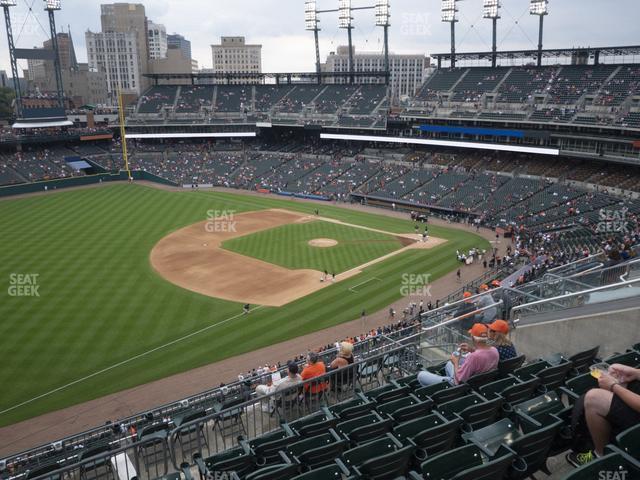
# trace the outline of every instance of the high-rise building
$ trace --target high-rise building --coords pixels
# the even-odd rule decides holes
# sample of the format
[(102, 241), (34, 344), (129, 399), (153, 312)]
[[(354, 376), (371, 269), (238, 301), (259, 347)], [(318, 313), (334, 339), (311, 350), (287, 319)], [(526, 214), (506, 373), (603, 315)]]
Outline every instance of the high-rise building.
[(262, 45), (252, 44), (245, 44), (245, 37), (240, 36), (228, 37), (222, 36), (220, 44), (212, 45), (213, 72), (218, 73), (261, 73), (261, 57)]
[[(135, 32), (105, 32), (95, 33), (88, 31), (86, 35), (86, 41), (89, 69), (106, 73), (107, 87), (112, 103), (118, 101), (116, 96), (120, 90), (125, 94), (138, 95), (143, 91), (142, 79), (139, 59), (140, 54), (137, 48), (137, 36)], [(145, 69), (149, 63), (144, 61)]]
[[(429, 57), (423, 54), (397, 54), (389, 53), (390, 85), (390, 97), (396, 99), (407, 96), (413, 96), (424, 80), (425, 70), (429, 65)], [(356, 53), (354, 46), (353, 59), (355, 72), (385, 72), (385, 61), (383, 53), (368, 52)], [(325, 72), (349, 72), (349, 50), (347, 46), (339, 46), (337, 52), (331, 52), (322, 67)], [(356, 77), (354, 82), (363, 83), (370, 83), (375, 77)], [(347, 83), (349, 78), (345, 77), (335, 80), (336, 83)]]
[(149, 60), (165, 58), (167, 55), (167, 48), (168, 46), (166, 30), (165, 26), (161, 24), (157, 24), (151, 21), (148, 21), (147, 30), (148, 28), (148, 38)]
[(149, 83), (142, 75), (148, 72), (149, 49), (148, 44), (148, 22), (143, 4), (116, 3), (101, 5), (101, 25), (102, 29), (101, 33), (86, 32), (87, 54), (89, 69), (106, 73), (109, 92), (113, 102), (116, 95), (119, 90), (126, 94), (140, 95)]
[(191, 42), (181, 35), (177, 34), (171, 34), (167, 36), (167, 47), (176, 47), (180, 49), (184, 58), (192, 59), (191, 46)]
[[(70, 33), (60, 32), (57, 35), (60, 65), (61, 70), (76, 69), (78, 65), (72, 38)], [(43, 47), (46, 49), (53, 49), (52, 41), (49, 39), (43, 42)]]

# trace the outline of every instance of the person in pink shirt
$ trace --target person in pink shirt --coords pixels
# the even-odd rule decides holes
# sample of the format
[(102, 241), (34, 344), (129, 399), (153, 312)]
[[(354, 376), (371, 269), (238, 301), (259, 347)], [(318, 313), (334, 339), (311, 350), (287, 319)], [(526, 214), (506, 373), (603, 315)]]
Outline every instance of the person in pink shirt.
[[(442, 382), (448, 382), (452, 385), (457, 385), (466, 382), (467, 379), (477, 374), (482, 373), (496, 369), (499, 361), (499, 354), (496, 348), (488, 345), (488, 328), (486, 324), (477, 323), (468, 331), (472, 338), (475, 349), (463, 359), (456, 353), (452, 354), (451, 359), (445, 366), (446, 375), (440, 375), (426, 371), (422, 371), (418, 374), (417, 379), (421, 385), (426, 386)], [(470, 350), (466, 344), (461, 344), (459, 349), (463, 352), (467, 352)]]

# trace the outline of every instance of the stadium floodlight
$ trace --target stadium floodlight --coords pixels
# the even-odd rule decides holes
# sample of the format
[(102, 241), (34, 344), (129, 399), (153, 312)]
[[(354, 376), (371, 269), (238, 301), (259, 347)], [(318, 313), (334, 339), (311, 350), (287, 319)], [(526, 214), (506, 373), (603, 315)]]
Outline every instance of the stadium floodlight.
[(442, 0), (441, 6), (442, 22), (450, 22), (452, 23), (457, 21), (456, 16), (457, 9), (456, 4), (456, 0)]
[(339, 28), (343, 28), (350, 29), (351, 27), (351, 19), (352, 21), (351, 12), (351, 0), (339, 0), (338, 14), (339, 24)]
[(45, 10), (52, 11), (57, 10), (61, 10), (61, 0), (44, 0), (45, 2)]
[(389, 0), (377, 0), (376, 3), (375, 8), (376, 26), (389, 26), (390, 12), (390, 7)]
[(483, 18), (488, 19), (495, 19), (499, 18), (500, 0), (484, 0), (483, 13)]
[(317, 27), (318, 21), (318, 17), (316, 7), (316, 0), (305, 0), (305, 29), (309, 31), (314, 31)]
[(548, 0), (531, 0), (530, 5), (530, 15), (548, 15)]
[(0, 0), (0, 6), (5, 7), (12, 7), (17, 5), (17, 0)]

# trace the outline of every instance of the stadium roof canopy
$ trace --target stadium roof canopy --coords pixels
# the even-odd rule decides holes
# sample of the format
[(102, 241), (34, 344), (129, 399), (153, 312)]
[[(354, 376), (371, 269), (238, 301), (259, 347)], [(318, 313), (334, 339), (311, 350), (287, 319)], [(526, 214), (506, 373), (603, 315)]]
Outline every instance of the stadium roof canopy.
[[(613, 47), (580, 47), (560, 49), (542, 49), (542, 58), (552, 58), (556, 59), (577, 57), (593, 59), (595, 65), (600, 63), (601, 58), (607, 57), (636, 56), (640, 56), (640, 46), (617, 46)], [(511, 50), (509, 51), (498, 51), (496, 55), (498, 60), (512, 60), (516, 59), (529, 60), (537, 59), (538, 50)], [(461, 61), (466, 61), (491, 60), (493, 54), (490, 52), (456, 52), (455, 55), (456, 62)], [(436, 58), (440, 67), (443, 62), (451, 62), (451, 52), (439, 53), (432, 54), (432, 58)]]

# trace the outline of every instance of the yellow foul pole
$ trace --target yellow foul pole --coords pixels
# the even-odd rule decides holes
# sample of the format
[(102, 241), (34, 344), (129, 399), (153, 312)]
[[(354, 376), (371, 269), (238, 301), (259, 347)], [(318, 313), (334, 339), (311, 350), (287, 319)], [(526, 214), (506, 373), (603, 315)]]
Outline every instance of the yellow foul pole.
[(125, 169), (130, 180), (131, 174), (128, 161), (127, 146), (126, 140), (125, 125), (125, 116), (121, 91), (118, 89), (118, 105), (119, 117), (120, 131), (122, 146), (122, 151), (123, 157), (125, 164)]

